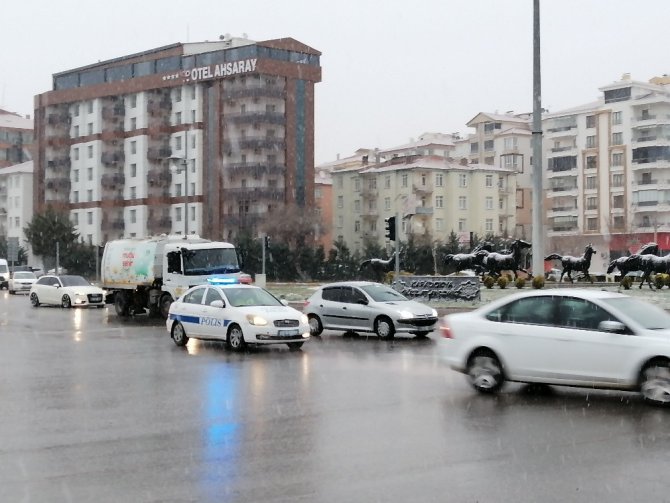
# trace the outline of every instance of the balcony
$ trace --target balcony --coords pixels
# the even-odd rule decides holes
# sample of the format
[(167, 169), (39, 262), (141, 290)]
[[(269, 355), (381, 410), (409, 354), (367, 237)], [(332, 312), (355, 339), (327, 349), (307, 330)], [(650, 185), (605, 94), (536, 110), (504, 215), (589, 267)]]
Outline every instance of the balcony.
[(168, 96), (164, 96), (159, 99), (150, 99), (147, 104), (147, 112), (152, 116), (161, 116), (170, 113), (172, 109), (172, 104), (171, 100)]
[(433, 215), (433, 207), (429, 207), (420, 206), (416, 207), (415, 206), (414, 216), (423, 217), (429, 217)]
[(124, 185), (125, 181), (125, 175), (122, 173), (115, 173), (113, 174), (104, 174), (101, 178), (101, 185), (104, 189), (108, 189), (112, 190), (117, 188), (120, 186)]
[(253, 213), (243, 213), (245, 214), (228, 215), (224, 215), (224, 223), (227, 225), (231, 225), (243, 227), (248, 226), (252, 226), (260, 223), (263, 219), (261, 214)]
[(103, 231), (118, 230), (125, 230), (125, 224), (124, 220), (119, 218), (115, 219), (111, 219), (103, 218), (101, 222), (101, 228)]
[(147, 158), (151, 161), (159, 161), (164, 160), (168, 158), (172, 155), (172, 149), (168, 146), (162, 146), (160, 147), (150, 147), (147, 151)]
[(147, 222), (147, 227), (150, 232), (157, 234), (170, 231), (172, 226), (172, 221), (170, 217), (166, 216), (157, 217), (150, 216)]
[(59, 157), (47, 161), (47, 168), (55, 172), (65, 173), (70, 171), (71, 165), (71, 159), (68, 157)]
[(286, 190), (277, 188), (268, 188), (256, 187), (254, 188), (231, 188), (223, 189), (224, 198), (225, 196), (238, 199), (246, 199), (250, 200), (255, 199), (261, 199), (284, 200)]
[(271, 112), (267, 111), (265, 112), (230, 113), (223, 115), (224, 120), (228, 123), (235, 124), (250, 124), (257, 123), (279, 125), (285, 124), (285, 114), (278, 112)]
[(117, 104), (113, 105), (104, 106), (102, 110), (102, 117), (104, 120), (117, 121), (123, 119), (125, 116), (125, 107), (122, 102)]
[(64, 112), (58, 113), (52, 113), (48, 114), (47, 119), (47, 124), (54, 127), (69, 127), (72, 121), (72, 119), (69, 114), (70, 113)]
[(59, 177), (47, 180), (46, 179), (45, 185), (47, 189), (59, 191), (69, 191), (71, 186), (71, 182), (69, 177)]
[(147, 174), (147, 181), (149, 185), (161, 187), (169, 186), (171, 182), (172, 176), (171, 172), (168, 170), (150, 169)]
[(259, 148), (276, 149), (285, 150), (285, 140), (281, 138), (260, 136), (254, 137), (245, 136), (240, 138), (224, 140), (223, 145), (225, 150), (240, 149), (255, 149)]
[(368, 219), (375, 219), (379, 217), (379, 210), (375, 208), (376, 209), (369, 209), (369, 208), (361, 211), (361, 217)]
[(223, 93), (223, 98), (226, 100), (231, 100), (239, 98), (254, 97), (252, 98), (263, 97), (280, 98), (284, 97), (284, 90), (280, 88), (266, 85), (258, 85), (252, 86), (225, 89)]
[(101, 161), (103, 165), (113, 165), (122, 164), (125, 159), (125, 155), (122, 149), (119, 150), (103, 152), (101, 155)]
[(426, 184), (413, 184), (413, 191), (417, 193), (429, 194), (433, 193), (434, 188), (432, 184), (428, 183)]
[(283, 175), (286, 170), (286, 166), (277, 164), (253, 163), (249, 162), (244, 162), (240, 163), (233, 163), (224, 165), (223, 170), (231, 176), (237, 176), (242, 174), (247, 175), (251, 175), (259, 177), (265, 174), (270, 175)]

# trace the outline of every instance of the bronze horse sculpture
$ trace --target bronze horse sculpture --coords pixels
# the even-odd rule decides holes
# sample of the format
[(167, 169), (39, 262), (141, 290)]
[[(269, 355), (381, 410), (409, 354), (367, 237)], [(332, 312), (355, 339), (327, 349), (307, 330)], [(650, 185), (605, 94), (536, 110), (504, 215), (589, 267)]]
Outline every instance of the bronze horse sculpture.
[(647, 255), (659, 255), (659, 247), (657, 243), (651, 242), (642, 246), (637, 253), (629, 256), (623, 256), (611, 261), (607, 269), (607, 274), (611, 274), (616, 269), (620, 270), (621, 276), (619, 284), (621, 286), (625, 277), (628, 273), (642, 270), (642, 256)]
[(584, 253), (582, 257), (577, 257), (566, 255), (562, 255), (555, 253), (549, 255), (544, 258), (545, 261), (550, 260), (560, 260), (563, 268), (558, 282), (561, 282), (565, 274), (571, 282), (575, 282), (570, 273), (574, 271), (583, 273), (588, 280), (593, 284), (593, 278), (590, 276), (589, 271), (592, 255), (596, 253), (596, 251), (590, 243), (585, 248)]
[[(665, 273), (666, 274), (670, 273), (670, 254), (661, 257), (656, 255), (647, 254), (640, 256), (640, 263), (639, 268), (643, 273), (643, 275), (639, 286), (640, 290), (646, 280), (649, 285), (650, 289), (655, 288), (650, 278), (651, 274)], [(657, 251), (660, 251), (657, 246)]]
[(478, 275), (484, 272), (483, 263), (484, 258), (491, 252), (493, 251), (493, 244), (486, 242), (478, 244), (471, 253), (445, 254), (443, 261), (449, 272), (450, 273), (459, 272), (465, 270), (472, 270)]
[(501, 275), (502, 271), (509, 270), (513, 272), (515, 279), (518, 277), (517, 270), (529, 274), (526, 270), (521, 267), (521, 252), (525, 249), (531, 248), (532, 244), (520, 239), (513, 241), (510, 247), (510, 253), (505, 254), (497, 252), (490, 253), (485, 256), (482, 264), (487, 273), (498, 278)]
[(385, 260), (377, 258), (366, 259), (359, 264), (359, 272), (363, 272), (365, 270), (370, 270), (375, 275), (375, 279), (379, 280), (382, 279), (385, 274), (394, 270), (396, 253), (395, 252), (391, 254), (389, 259)]

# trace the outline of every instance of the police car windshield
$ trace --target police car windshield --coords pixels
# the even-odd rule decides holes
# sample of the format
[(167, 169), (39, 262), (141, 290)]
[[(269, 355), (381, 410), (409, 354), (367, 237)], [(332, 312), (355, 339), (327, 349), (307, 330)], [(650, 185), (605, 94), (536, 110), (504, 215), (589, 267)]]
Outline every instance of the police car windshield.
[(216, 249), (191, 249), (183, 250), (184, 264), (184, 275), (202, 275), (217, 274), (236, 273), (240, 271), (236, 252), (234, 248), (220, 248)]
[(231, 306), (237, 307), (250, 306), (282, 306), (282, 303), (270, 293), (260, 288), (243, 288), (226, 288), (224, 292)]

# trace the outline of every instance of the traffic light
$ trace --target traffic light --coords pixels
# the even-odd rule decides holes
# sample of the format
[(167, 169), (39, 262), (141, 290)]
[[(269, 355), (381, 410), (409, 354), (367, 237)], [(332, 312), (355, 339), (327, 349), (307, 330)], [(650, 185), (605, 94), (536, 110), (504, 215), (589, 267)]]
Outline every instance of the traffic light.
[(396, 224), (395, 226), (396, 216), (390, 217), (385, 219), (385, 228), (386, 232), (385, 237), (391, 241), (395, 241), (396, 237)]

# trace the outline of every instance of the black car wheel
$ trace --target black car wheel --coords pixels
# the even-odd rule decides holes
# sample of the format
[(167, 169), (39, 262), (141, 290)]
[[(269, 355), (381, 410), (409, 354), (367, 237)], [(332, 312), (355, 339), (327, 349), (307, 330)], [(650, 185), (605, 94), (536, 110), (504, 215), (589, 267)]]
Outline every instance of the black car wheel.
[(67, 295), (63, 295), (61, 302), (61, 307), (64, 308), (71, 308), (72, 306), (70, 297)]
[(39, 299), (36, 293), (31, 293), (30, 296), (30, 300), (33, 307), (39, 307), (40, 304)]
[(494, 353), (488, 350), (480, 350), (472, 355), (468, 361), (467, 366), (467, 372), (471, 385), (478, 391), (482, 393), (493, 393), (499, 390), (502, 386), (504, 382), (504, 376), (502, 366)]
[(291, 351), (296, 351), (300, 349), (303, 346), (304, 342), (289, 342), (291, 343), (287, 343), (287, 345)]
[(189, 338), (186, 334), (185, 330), (183, 326), (180, 322), (176, 322), (172, 328), (171, 335), (174, 341), (177, 346), (185, 346), (188, 342)]
[(641, 373), (640, 384), (640, 391), (645, 401), (657, 405), (670, 406), (670, 362), (664, 359), (660, 359), (651, 362), (645, 366)]
[(232, 325), (228, 331), (227, 340), (228, 345), (232, 350), (239, 351), (243, 350), (245, 346), (245, 342), (242, 330), (238, 325)]
[(323, 326), (318, 316), (312, 314), (308, 316), (308, 321), (310, 329), (310, 333), (312, 336), (316, 336), (320, 335), (323, 331)]

